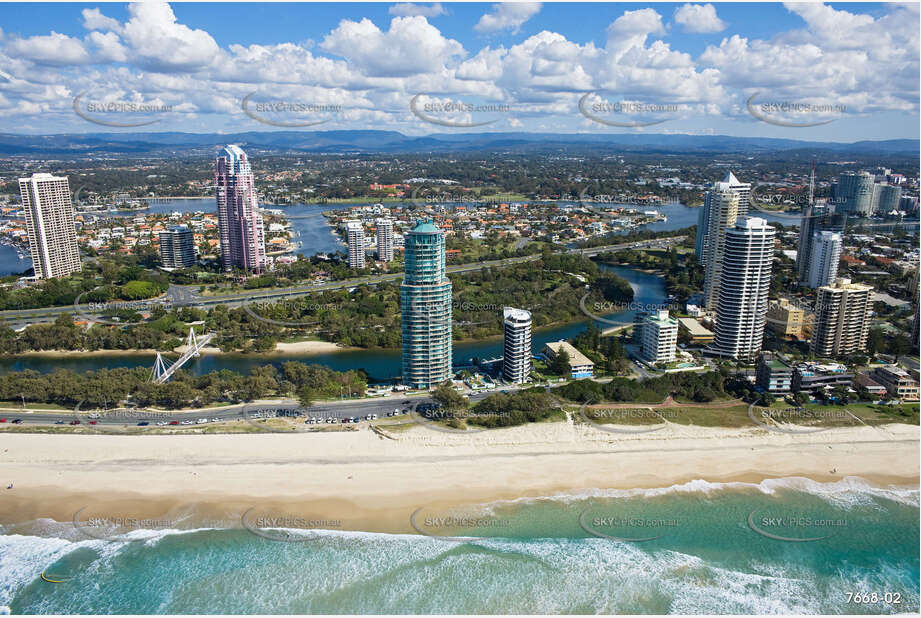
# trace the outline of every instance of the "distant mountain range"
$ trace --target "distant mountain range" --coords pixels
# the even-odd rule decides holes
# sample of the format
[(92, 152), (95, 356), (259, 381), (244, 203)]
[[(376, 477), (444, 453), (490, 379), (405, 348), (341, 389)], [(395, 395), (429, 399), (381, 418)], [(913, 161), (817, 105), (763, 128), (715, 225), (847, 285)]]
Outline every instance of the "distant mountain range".
[(683, 154), (743, 154), (802, 151), (860, 155), (918, 155), (921, 142), (911, 139), (901, 139), (847, 143), (804, 141), (795, 139), (671, 134), (566, 134), (544, 133), (482, 133), (436, 134), (421, 137), (407, 136), (395, 131), (360, 130), (308, 131), (248, 132), (230, 134), (162, 132), (132, 133), (101, 133), (42, 135), (0, 134), (0, 155), (87, 157), (111, 155), (134, 156), (173, 156), (211, 153), (227, 143), (235, 143), (254, 150), (282, 153), (356, 153), (405, 154), (497, 152), (577, 154), (656, 153)]

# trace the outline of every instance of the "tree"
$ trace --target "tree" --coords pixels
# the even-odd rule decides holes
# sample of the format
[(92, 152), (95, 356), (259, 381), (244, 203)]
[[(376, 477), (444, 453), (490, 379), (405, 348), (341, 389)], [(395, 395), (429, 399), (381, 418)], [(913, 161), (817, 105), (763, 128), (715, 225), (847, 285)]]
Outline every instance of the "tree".
[(453, 387), (450, 381), (446, 381), (445, 383), (440, 385), (431, 393), (433, 398), (447, 410), (465, 410), (469, 404), (468, 400), (458, 393)]
[(561, 349), (554, 357), (549, 367), (550, 371), (561, 376), (565, 376), (571, 372), (570, 358), (568, 353), (565, 349)]

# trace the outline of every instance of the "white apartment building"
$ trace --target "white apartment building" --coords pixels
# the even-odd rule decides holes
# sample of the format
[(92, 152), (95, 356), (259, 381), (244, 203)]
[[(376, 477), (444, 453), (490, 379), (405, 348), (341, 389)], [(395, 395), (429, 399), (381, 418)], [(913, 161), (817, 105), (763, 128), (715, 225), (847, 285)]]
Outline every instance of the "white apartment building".
[(347, 221), (346, 225), (348, 245), (348, 255), (349, 267), (355, 269), (361, 269), (365, 268), (365, 239), (363, 227), (361, 221)]
[(775, 230), (762, 218), (745, 216), (738, 219), (734, 227), (727, 230), (722, 261), (721, 281), (716, 312), (715, 338), (709, 351), (718, 355), (740, 359), (752, 359), (760, 353), (765, 325), (774, 249)]
[(393, 221), (386, 218), (378, 218), (376, 222), (377, 250), (378, 261), (386, 263), (392, 261), (394, 256), (394, 246)]
[(67, 276), (82, 269), (77, 243), (73, 207), (67, 178), (55, 176), (47, 173), (34, 173), (30, 178), (19, 178), (20, 192), (25, 213), (28, 238), (36, 278), (45, 279)]
[(668, 310), (661, 310), (646, 317), (643, 323), (641, 356), (649, 363), (666, 363), (673, 362), (676, 357), (676, 349), (678, 333), (678, 320), (670, 318)]
[(739, 194), (731, 190), (730, 183), (717, 183), (707, 192), (704, 207), (707, 213), (701, 216), (706, 225), (701, 241), (701, 257), (700, 262), (703, 266), (705, 275), (704, 288), (704, 306), (709, 310), (715, 310), (718, 301), (722, 270), (724, 266), (723, 254), (727, 230), (734, 226), (738, 217), (739, 207)]
[(811, 257), (806, 280), (808, 286), (814, 289), (836, 282), (843, 243), (841, 233), (826, 231), (821, 231), (813, 234), (812, 240)]
[(532, 317), (530, 312), (526, 310), (507, 307), (503, 309), (504, 325), (503, 375), (506, 380), (513, 383), (524, 383), (529, 379), (531, 370), (532, 351), (531, 346), (531, 335)]

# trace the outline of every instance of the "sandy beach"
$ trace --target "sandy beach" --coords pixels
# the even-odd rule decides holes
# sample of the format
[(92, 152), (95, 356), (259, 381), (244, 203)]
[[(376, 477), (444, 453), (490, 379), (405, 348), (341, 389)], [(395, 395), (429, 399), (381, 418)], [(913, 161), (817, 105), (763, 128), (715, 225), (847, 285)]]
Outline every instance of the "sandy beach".
[(416, 426), (398, 431), (375, 433), (366, 427), (354, 432), (283, 434), (154, 435), (150, 436), (0, 434), (1, 485), (14, 481), (14, 490), (1, 489), (0, 524), (19, 523), (43, 517), (68, 522), (76, 511), (89, 505), (96, 511), (139, 517), (183, 516), (201, 520), (218, 518), (229, 522), (251, 506), (342, 519), (346, 528), (373, 531), (408, 532), (408, 514), (420, 506), (444, 508), (509, 499), (589, 492), (594, 490), (667, 487), (692, 481), (760, 483), (766, 479), (799, 476), (826, 483), (857, 476), (877, 486), (918, 487), (919, 477), (919, 427), (907, 425), (842, 428), (795, 436), (756, 428), (728, 429), (674, 425), (648, 434), (612, 434), (587, 425), (558, 422), (458, 435)]

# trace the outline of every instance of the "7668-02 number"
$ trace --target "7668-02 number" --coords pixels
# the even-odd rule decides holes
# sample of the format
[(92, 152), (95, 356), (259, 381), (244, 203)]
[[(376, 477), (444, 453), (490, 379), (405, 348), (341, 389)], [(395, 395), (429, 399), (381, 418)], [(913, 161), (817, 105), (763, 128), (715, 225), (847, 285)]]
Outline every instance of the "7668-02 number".
[(865, 592), (847, 592), (847, 603), (862, 604), (876, 604), (882, 602), (889, 604), (901, 604), (901, 593), (888, 593), (880, 594), (876, 592), (869, 593)]

